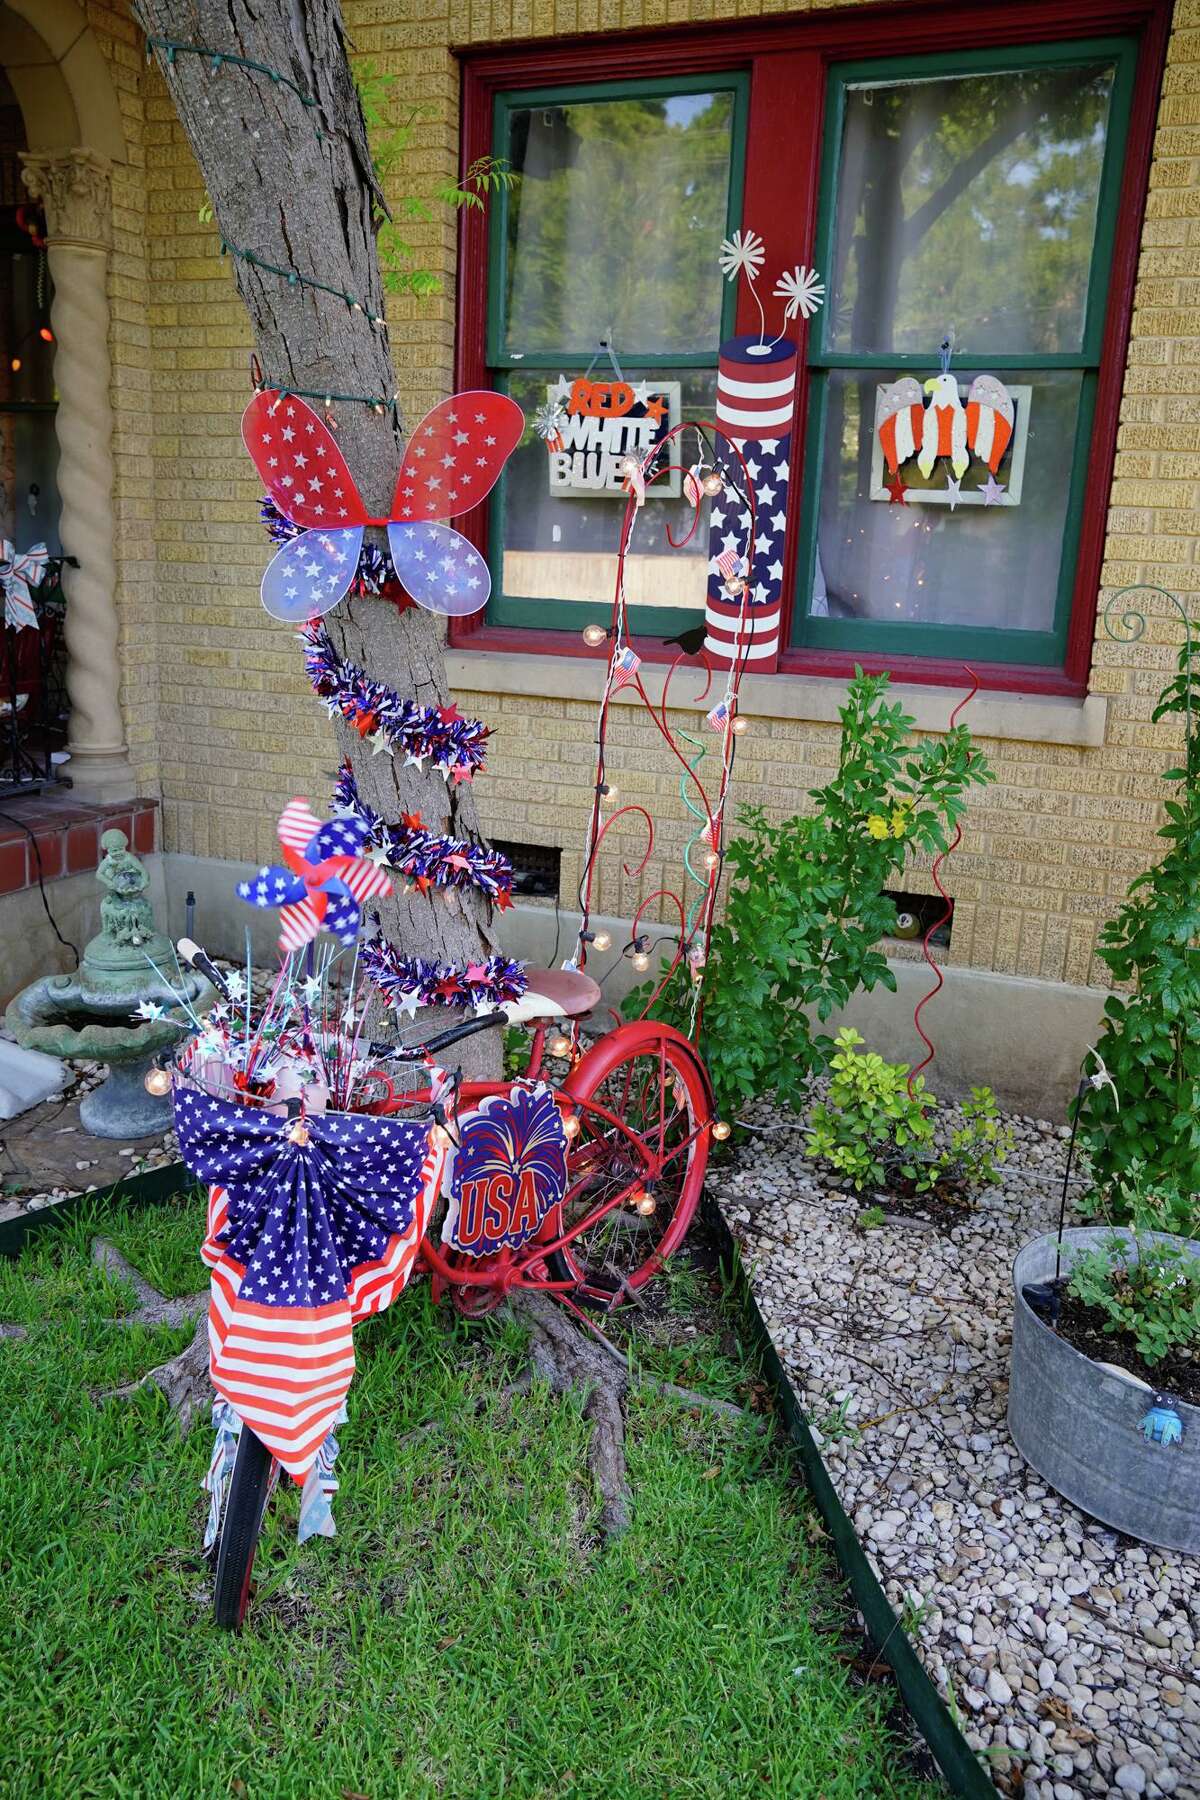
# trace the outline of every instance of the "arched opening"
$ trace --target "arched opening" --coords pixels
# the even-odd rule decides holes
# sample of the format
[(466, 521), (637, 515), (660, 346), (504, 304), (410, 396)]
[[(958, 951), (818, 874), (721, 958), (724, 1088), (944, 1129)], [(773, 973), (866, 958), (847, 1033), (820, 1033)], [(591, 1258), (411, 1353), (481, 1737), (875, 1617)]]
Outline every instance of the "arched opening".
[[(42, 763), (11, 742), (7, 759), (0, 730), (0, 792), (55, 780), (69, 752), (66, 777), (88, 801), (131, 796), (133, 783), (120, 707), (107, 267), (112, 230), (111, 171), (127, 157), (120, 114), (105, 57), (75, 0), (8, 0), (0, 5), (0, 180), (7, 182), (14, 161), (10, 216), (7, 187), (0, 186), (0, 477), (4, 487), (0, 526), (18, 558), (45, 544), (53, 577), (56, 551), (64, 555), (61, 618), (69, 712), (67, 743), (52, 743), (55, 718), (39, 721)], [(62, 691), (55, 692), (53, 663), (33, 670), (41, 610), (55, 592), (52, 577), (37, 585), (23, 577), (38, 570), (18, 567), (14, 586), (10, 556), (5, 587), (7, 629), (21, 639), (23, 710), (32, 721), (35, 706), (63, 717)], [(17, 695), (9, 704), (9, 737), (15, 740)], [(2, 236), (11, 216), (13, 236)]]
[(62, 546), (59, 538), (58, 445), (56, 429), (55, 342), (51, 321), (52, 285), (49, 271), (43, 209), (31, 200), (23, 183), (19, 154), (28, 148), (22, 110), (8, 75), (0, 71), (0, 552), (5, 583), (3, 637), (0, 647), (0, 793), (12, 794), (57, 781), (66, 761), (68, 711), (63, 634)]

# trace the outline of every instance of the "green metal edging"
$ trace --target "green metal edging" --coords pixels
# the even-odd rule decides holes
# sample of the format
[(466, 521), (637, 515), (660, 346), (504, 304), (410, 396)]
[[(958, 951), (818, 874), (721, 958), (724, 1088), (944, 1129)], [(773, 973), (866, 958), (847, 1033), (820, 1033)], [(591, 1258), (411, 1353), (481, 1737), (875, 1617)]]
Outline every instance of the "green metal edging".
[(0, 1256), (16, 1257), (28, 1240), (53, 1223), (69, 1219), (87, 1204), (100, 1201), (107, 1205), (127, 1202), (137, 1205), (153, 1204), (195, 1184), (182, 1162), (176, 1162), (119, 1179), (109, 1188), (100, 1186), (71, 1195), (58, 1203), (0, 1222)]
[(745, 1263), (717, 1203), (706, 1192), (701, 1212), (716, 1239), (719, 1254), (730, 1270), (735, 1298), (740, 1307), (754, 1348), (776, 1396), (789, 1435), (797, 1449), (812, 1496), (830, 1536), (837, 1560), (879, 1657), (889, 1665), (906, 1708), (924, 1738), (951, 1793), (963, 1800), (998, 1800), (998, 1793), (962, 1734), (910, 1642), (867, 1557), (822, 1460), (805, 1415), (776, 1350), (756, 1302)]

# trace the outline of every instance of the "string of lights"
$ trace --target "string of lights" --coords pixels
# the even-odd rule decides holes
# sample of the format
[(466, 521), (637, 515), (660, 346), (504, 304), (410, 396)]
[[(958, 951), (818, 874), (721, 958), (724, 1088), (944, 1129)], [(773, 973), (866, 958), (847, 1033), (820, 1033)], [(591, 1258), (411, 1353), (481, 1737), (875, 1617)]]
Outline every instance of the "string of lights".
[(278, 265), (263, 257), (254, 250), (236, 245), (223, 237), (220, 242), (221, 255), (231, 255), (243, 261), (249, 266), (283, 278), (289, 286), (306, 288), (325, 293), (343, 302), (349, 312), (362, 314), (372, 326), (387, 331), (387, 321), (382, 315), (372, 313), (353, 293), (303, 274), (296, 269)]
[[(179, 55), (194, 55), (207, 61), (214, 73), (227, 65), (264, 75), (274, 83), (288, 88), (306, 108), (316, 108), (320, 102), (282, 71), (272, 66), (236, 53), (218, 50), (213, 47), (165, 37), (150, 31), (138, 10), (135, 6), (132, 11), (135, 20), (145, 37), (146, 59), (150, 62), (154, 50), (161, 51), (168, 65), (173, 65)], [(316, 131), (319, 140), (328, 135), (317, 125)]]

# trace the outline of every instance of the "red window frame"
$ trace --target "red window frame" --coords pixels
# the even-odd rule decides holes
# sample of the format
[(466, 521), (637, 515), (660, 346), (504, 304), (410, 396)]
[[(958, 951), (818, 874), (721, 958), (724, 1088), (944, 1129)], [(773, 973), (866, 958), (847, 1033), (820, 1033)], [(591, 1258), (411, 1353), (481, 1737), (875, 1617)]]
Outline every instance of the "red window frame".
[[(462, 169), (490, 151), (494, 95), (501, 90), (621, 79), (746, 69), (751, 74), (742, 219), (767, 235), (773, 262), (811, 264), (815, 231), (827, 71), (830, 64), (879, 56), (993, 48), (1123, 34), (1140, 39), (1119, 204), (1104, 335), (1105, 357), (1098, 379), (1085, 491), (1104, 500), (1087, 508), (1080, 536), (1068, 643), (1063, 669), (984, 663), (977, 670), (985, 689), (1077, 696), (1087, 691), (1143, 218), (1171, 16), (1171, 0), (1006, 0), (964, 13), (958, 1), (902, 2), (864, 5), (814, 16), (541, 39), (462, 53)], [(466, 209), (459, 219), (459, 271), (472, 270), (472, 280), (459, 282), (455, 380), (460, 390), (491, 385), (485, 359), (486, 287), (488, 223), (479, 209)], [(779, 673), (847, 678), (856, 662), (871, 672), (889, 669), (901, 679), (938, 685), (962, 683), (962, 664), (923, 656), (865, 655), (789, 647), (780, 656)], [(454, 647), (560, 656), (581, 653), (576, 632), (490, 626), (482, 617), (450, 620), (450, 640)], [(799, 510), (806, 474), (802, 460), (790, 485), (783, 641), (789, 644), (790, 610), (795, 603)], [(487, 553), (487, 503), (460, 519), (460, 528)], [(807, 381), (802, 359), (793, 440), (802, 457)], [(752, 303), (742, 294), (737, 329), (757, 329)], [(646, 660), (669, 660), (670, 651), (638, 645)]]

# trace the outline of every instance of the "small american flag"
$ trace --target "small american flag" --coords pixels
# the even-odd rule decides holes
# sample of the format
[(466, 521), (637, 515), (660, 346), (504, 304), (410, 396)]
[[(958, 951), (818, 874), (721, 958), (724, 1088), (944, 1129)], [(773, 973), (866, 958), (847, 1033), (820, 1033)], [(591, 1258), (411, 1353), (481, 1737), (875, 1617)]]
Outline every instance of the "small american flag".
[(614, 693), (634, 682), (642, 662), (630, 646), (625, 646), (615, 654), (613, 662), (611, 688)]
[(720, 732), (724, 730), (730, 716), (729, 707), (726, 701), (722, 700), (706, 714), (706, 722), (710, 729)]
[(722, 578), (723, 582), (728, 583), (734, 578), (742, 574), (744, 566), (744, 559), (736, 552), (732, 550), (726, 550), (716, 557), (717, 568)]

